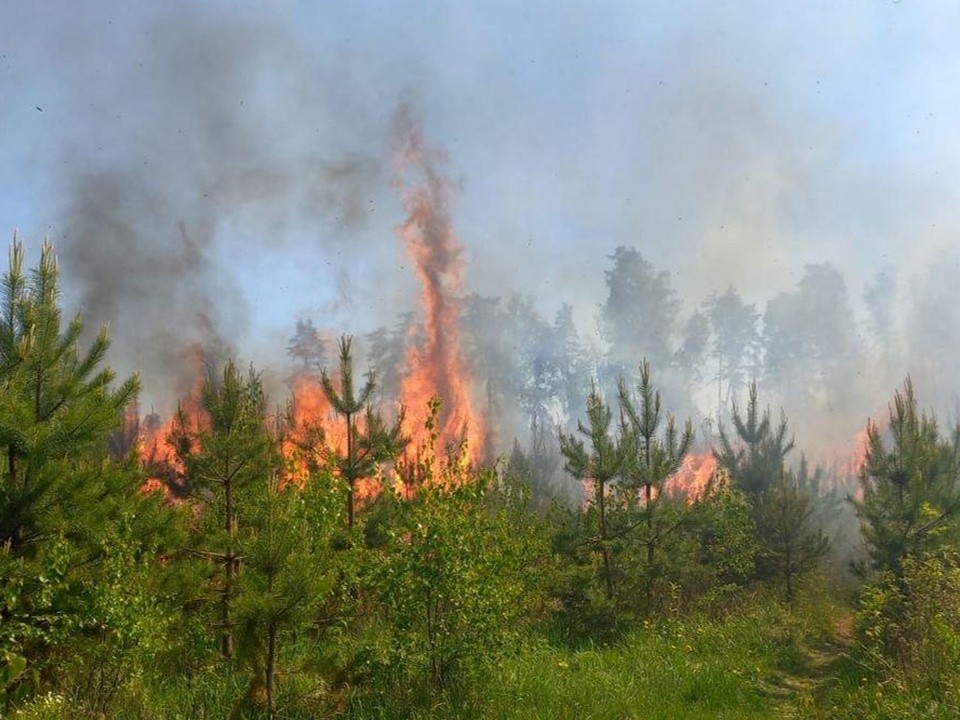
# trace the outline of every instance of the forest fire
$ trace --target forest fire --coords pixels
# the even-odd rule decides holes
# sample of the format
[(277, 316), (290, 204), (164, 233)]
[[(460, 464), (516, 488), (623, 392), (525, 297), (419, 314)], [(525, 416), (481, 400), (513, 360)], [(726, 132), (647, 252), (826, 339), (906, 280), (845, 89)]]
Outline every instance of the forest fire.
[[(420, 124), (404, 109), (400, 109), (395, 128), (395, 160), (406, 218), (395, 230), (413, 264), (421, 287), (422, 323), (410, 331), (399, 399), (405, 413), (403, 432), (410, 437), (410, 454), (415, 455), (433, 442), (428, 433), (435, 433), (436, 451), (459, 450), (470, 464), (479, 460), (485, 441), (485, 422), (472, 408), (471, 378), (461, 357), (460, 322), (464, 272), (461, 246), (450, 219), (450, 184), (441, 171), (442, 153), (426, 146)], [(283, 453), (291, 465), (291, 481), (303, 482), (313, 465), (330, 465), (334, 456), (345, 453), (347, 435), (346, 424), (335, 414), (315, 372), (300, 372), (292, 378), (291, 424), (283, 441)], [(176, 415), (164, 422), (147, 422), (140, 442), (142, 463), (172, 487), (183, 471), (170, 438), (177, 419)], [(179, 413), (190, 430), (202, 422), (199, 401), (204, 374), (201, 349), (194, 347), (187, 354), (194, 367), (195, 386), (181, 400)], [(357, 486), (358, 498), (377, 493), (379, 484), (375, 479), (366, 479)], [(431, 430), (426, 429), (434, 396), (441, 400), (441, 411)], [(363, 416), (356, 418), (362, 432)]]
[(681, 495), (691, 502), (695, 501), (703, 495), (717, 468), (717, 461), (711, 450), (687, 455), (678, 471), (667, 481), (665, 488), (667, 493), (671, 495)]
[[(336, 416), (329, 400), (315, 377), (301, 374), (292, 379), (292, 399), (288, 421), (290, 425), (281, 443), (281, 450), (288, 463), (288, 480), (302, 486), (307, 480), (311, 472), (319, 467), (331, 467), (335, 475), (339, 473), (335, 466), (335, 457), (345, 455), (347, 445), (347, 432), (345, 422)], [(379, 492), (380, 486), (376, 478), (360, 478), (355, 487), (356, 497), (361, 500), (374, 496)], [(358, 418), (356, 422), (359, 432), (363, 432), (363, 418)]]
[(858, 498), (860, 491), (859, 485), (857, 481), (866, 461), (869, 443), (868, 426), (864, 426), (854, 436), (848, 445), (841, 449), (837, 449), (821, 457), (817, 464), (822, 473), (820, 492), (840, 491), (845, 494), (849, 493)]
[(201, 398), (204, 379), (203, 349), (196, 343), (186, 349), (183, 354), (186, 364), (192, 368), (192, 386), (178, 401), (178, 410), (164, 421), (153, 411), (146, 418), (141, 429), (139, 443), (140, 459), (149, 476), (144, 488), (158, 488), (162, 485), (174, 493), (187, 491), (183, 479), (184, 469), (173, 440), (175, 430), (184, 430), (190, 433), (195, 432), (204, 422)]
[(421, 287), (421, 301), (425, 315), (418, 343), (414, 343), (407, 353), (407, 373), (402, 382), (402, 401), (407, 413), (406, 431), (412, 436), (414, 448), (419, 447), (429, 413), (429, 400), (436, 394), (443, 402), (437, 430), (440, 450), (465, 440), (468, 459), (476, 462), (483, 447), (484, 425), (478, 414), (474, 412), (470, 392), (471, 380), (461, 357), (459, 320), (461, 307), (459, 299), (463, 286), (462, 247), (453, 229), (449, 212), (450, 189), (448, 181), (440, 171), (441, 153), (425, 145), (421, 126), (404, 107), (400, 109), (395, 128), (395, 160), (400, 177), (412, 177), (413, 183), (402, 185), (403, 202), (409, 216), (396, 230), (414, 264)]

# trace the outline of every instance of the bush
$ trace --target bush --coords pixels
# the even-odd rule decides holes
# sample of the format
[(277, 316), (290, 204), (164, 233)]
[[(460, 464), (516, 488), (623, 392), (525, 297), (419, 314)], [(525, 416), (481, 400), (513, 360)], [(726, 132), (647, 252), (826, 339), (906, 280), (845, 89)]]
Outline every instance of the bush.
[(925, 688), (948, 699), (960, 700), (960, 553), (949, 552), (917, 559), (908, 558), (903, 561), (901, 576), (886, 571), (864, 589), (860, 608), (856, 619), (858, 660), (880, 678), (907, 687)]
[(524, 618), (528, 617), (534, 600), (530, 587), (528, 562), (532, 556), (530, 535), (517, 530), (510, 508), (494, 507), (484, 499), (495, 476), (489, 471), (474, 473), (452, 464), (440, 471), (440, 481), (419, 486), (416, 499), (403, 506), (376, 574), (377, 589), (392, 632), (390, 666), (405, 677), (394, 677), (409, 688), (422, 687), (424, 678), (431, 690), (447, 689), (481, 658), (486, 659), (514, 645)]

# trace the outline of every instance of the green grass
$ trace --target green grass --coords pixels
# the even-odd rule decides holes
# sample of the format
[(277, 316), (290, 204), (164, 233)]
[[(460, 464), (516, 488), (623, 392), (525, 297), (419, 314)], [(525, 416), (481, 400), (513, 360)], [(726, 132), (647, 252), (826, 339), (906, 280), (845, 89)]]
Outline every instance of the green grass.
[[(812, 701), (812, 689), (819, 681), (811, 669), (811, 649), (829, 642), (835, 613), (821, 604), (787, 608), (764, 593), (738, 602), (736, 611), (719, 618), (698, 615), (641, 626), (616, 645), (573, 650), (552, 646), (543, 640), (529, 640), (512, 658), (477, 666), (460, 687), (427, 699), (412, 686), (396, 687), (374, 681), (334, 697), (319, 678), (302, 673), (285, 679), (278, 717), (290, 720), (337, 717), (353, 720), (477, 720), (481, 718), (529, 720), (674, 720), (826, 717)], [(118, 720), (229, 718), (246, 688), (242, 675), (210, 667), (189, 683), (180, 677), (162, 681), (135, 680), (109, 716)], [(13, 715), (20, 720), (62, 720), (81, 717), (68, 701)], [(254, 709), (236, 717), (264, 717)]]
[(391, 703), (385, 698), (358, 698), (350, 709), (349, 718), (389, 720), (416, 718), (423, 720), (470, 720), (484, 718), (539, 720), (606, 720), (741, 719), (780, 717), (793, 712), (795, 679), (807, 671), (807, 647), (822, 643), (830, 633), (831, 613), (821, 608), (814, 614), (808, 607), (795, 614), (766, 596), (747, 603), (735, 614), (719, 619), (694, 616), (639, 628), (618, 645), (573, 651), (551, 647), (544, 643), (527, 645), (524, 651), (493, 668), (485, 679), (460, 695), (451, 694), (444, 701), (418, 708)]
[(921, 720), (954, 720), (960, 716), (960, 698), (956, 694), (919, 686), (915, 683), (906, 683), (896, 677), (883, 679), (877, 676), (869, 665), (855, 659), (856, 651), (838, 658), (831, 669), (831, 677), (821, 687), (821, 697), (816, 711), (809, 715), (814, 720), (899, 720), (906, 718)]

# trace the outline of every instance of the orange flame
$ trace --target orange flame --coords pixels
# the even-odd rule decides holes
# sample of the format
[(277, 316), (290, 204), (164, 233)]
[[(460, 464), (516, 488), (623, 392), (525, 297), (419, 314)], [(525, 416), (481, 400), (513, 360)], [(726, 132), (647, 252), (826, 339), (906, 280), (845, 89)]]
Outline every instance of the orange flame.
[(442, 154), (425, 146), (421, 125), (406, 111), (400, 110), (396, 128), (395, 159), (400, 175), (413, 175), (413, 181), (401, 186), (407, 218), (396, 230), (414, 264), (421, 287), (421, 297), (425, 315), (421, 332), (422, 342), (407, 353), (408, 373), (402, 382), (402, 399), (407, 411), (407, 430), (413, 438), (412, 447), (418, 447), (429, 415), (429, 401), (435, 394), (441, 398), (443, 406), (436, 430), (441, 449), (465, 440), (469, 459), (477, 462), (484, 443), (485, 431), (481, 418), (474, 412), (470, 391), (471, 378), (462, 360), (459, 324), (463, 283), (462, 246), (453, 229), (449, 211), (450, 185), (438, 166), (442, 165)]
[(869, 443), (868, 426), (864, 426), (854, 436), (852, 442), (841, 449), (835, 450), (822, 456), (819, 465), (827, 471), (826, 476), (827, 483), (824, 490), (841, 490), (845, 492), (852, 491), (855, 496), (860, 492), (859, 485), (856, 481), (866, 461)]
[[(404, 433), (411, 437), (411, 453), (415, 455), (431, 445), (434, 434), (440, 451), (461, 446), (467, 463), (477, 463), (485, 447), (486, 429), (482, 418), (474, 409), (470, 391), (472, 379), (461, 356), (460, 322), (463, 275), (462, 246), (453, 229), (449, 210), (451, 185), (441, 171), (443, 154), (425, 145), (421, 127), (408, 111), (400, 110), (396, 127), (395, 157), (406, 218), (396, 231), (414, 265), (420, 283), (424, 319), (421, 327), (413, 329), (413, 341), (407, 353), (405, 376), (401, 382), (401, 402), (406, 409)], [(343, 454), (346, 446), (346, 429), (342, 419), (336, 416), (316, 378), (299, 373), (292, 378), (292, 422), (281, 441), (283, 455), (287, 459), (289, 481), (303, 484), (314, 466), (330, 466), (335, 454)], [(174, 417), (162, 424), (148, 425), (141, 441), (141, 458), (149, 474), (156, 474), (154, 468), (165, 468), (165, 474), (182, 477), (183, 471), (169, 437), (176, 421)], [(181, 403), (189, 422), (202, 423), (199, 407), (202, 365), (198, 362), (197, 384)], [(357, 494), (360, 498), (376, 495), (382, 485), (378, 478), (358, 482)], [(431, 398), (440, 397), (443, 409), (431, 428), (427, 429)], [(410, 467), (423, 460), (419, 456), (409, 459)], [(197, 361), (202, 357), (196, 348), (192, 354)]]
[(666, 482), (665, 491), (671, 495), (682, 495), (690, 503), (702, 497), (715, 473), (717, 468), (717, 460), (711, 451), (704, 452), (688, 454), (684, 459), (679, 470)]
[[(681, 498), (689, 503), (693, 503), (702, 498), (709, 484), (716, 476), (718, 466), (716, 459), (711, 451), (705, 451), (699, 453), (689, 454), (685, 457), (678, 471), (668, 478), (664, 485), (664, 491), (667, 497)], [(586, 507), (594, 500), (596, 488), (593, 478), (583, 479), (583, 490), (582, 507)], [(612, 483), (605, 488), (605, 497), (613, 496), (616, 487)], [(641, 505), (646, 501), (641, 497), (639, 501)], [(653, 498), (657, 496), (654, 489)]]
[[(317, 379), (302, 374), (293, 377), (292, 426), (281, 442), (281, 451), (288, 462), (289, 474), (286, 480), (301, 486), (307, 481), (312, 470), (320, 466), (329, 467), (334, 463), (335, 456), (345, 454), (347, 434), (345, 422), (337, 416)], [(355, 497), (360, 501), (376, 497), (380, 490), (380, 482), (375, 478), (362, 478), (355, 485)], [(363, 419), (358, 417), (357, 422), (362, 433)]]
[[(178, 418), (176, 413), (164, 422), (155, 414), (150, 413), (143, 425), (139, 442), (141, 463), (148, 476), (143, 488), (156, 488), (158, 482), (169, 488), (182, 485), (185, 470), (171, 439)], [(196, 431), (205, 421), (200, 401), (204, 378), (202, 349), (195, 343), (184, 352), (188, 364), (193, 365), (193, 379), (191, 389), (183, 395), (179, 402), (179, 414), (182, 418), (188, 432)]]

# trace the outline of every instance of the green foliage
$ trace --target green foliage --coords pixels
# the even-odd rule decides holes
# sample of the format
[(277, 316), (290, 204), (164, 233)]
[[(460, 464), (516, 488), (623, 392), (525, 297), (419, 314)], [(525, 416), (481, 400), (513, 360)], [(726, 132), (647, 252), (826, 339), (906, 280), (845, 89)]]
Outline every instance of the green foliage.
[(950, 545), (958, 539), (957, 522), (960, 510), (960, 427), (956, 428), (950, 439), (941, 438), (935, 417), (919, 411), (911, 382), (908, 378), (902, 391), (896, 392), (889, 417), (890, 446), (886, 444), (876, 423), (869, 424), (867, 456), (860, 478), (862, 498), (854, 503), (869, 550), (872, 568), (899, 573), (903, 561)]
[[(112, 589), (137, 582), (134, 567), (154, 561), (162, 528), (171, 524), (157, 515), (156, 501), (139, 494), (140, 479), (132, 458), (109, 459), (106, 442), (138, 390), (135, 376), (113, 389), (114, 374), (103, 365), (109, 343), (102, 329), (85, 352), (80, 347), (83, 324), (79, 315), (65, 324), (59, 306), (58, 270), (51, 245), (44, 243), (37, 268), (25, 275), (23, 245), (14, 241), (0, 299), (0, 582), (0, 652), (26, 659), (26, 668), (5, 692), (5, 705), (26, 691), (63, 682), (65, 661), (77, 662), (92, 646), (107, 647), (97, 639), (129, 631), (126, 620), (111, 612), (122, 604), (105, 601)], [(132, 646), (115, 643), (112, 651), (116, 659)]]
[(240, 548), (244, 561), (237, 588), (236, 616), (238, 656), (254, 675), (253, 687), (264, 687), (267, 716), (273, 718), (277, 707), (277, 682), (283, 641), (303, 626), (313, 610), (324, 602), (334, 586), (333, 563), (325, 544), (338, 525), (339, 517), (325, 508), (317, 488), (301, 489), (291, 484), (283, 485), (274, 475), (258, 494), (258, 503), (247, 519), (254, 531), (247, 535)]
[(813, 524), (814, 506), (811, 498), (798, 483), (792, 472), (781, 473), (781, 478), (762, 494), (757, 512), (757, 527), (760, 549), (758, 559), (761, 567), (771, 574), (783, 579), (787, 599), (793, 599), (796, 578), (814, 569), (829, 550), (829, 540), (820, 529)]
[(646, 574), (649, 588), (656, 577), (657, 548), (663, 540), (678, 529), (686, 521), (688, 508), (684, 498), (670, 500), (665, 491), (666, 481), (678, 471), (691, 446), (693, 438), (692, 423), (688, 420), (679, 435), (672, 416), (667, 416), (662, 436), (659, 435), (662, 418), (659, 392), (652, 386), (650, 364), (644, 359), (640, 366), (639, 409), (622, 378), (619, 383), (619, 401), (621, 416), (620, 449), (622, 460), (620, 471), (621, 482), (618, 488), (627, 517), (625, 527), (618, 532), (623, 536), (630, 535), (629, 541), (636, 540), (646, 548)]
[(5, 707), (15, 702), (23, 689), (23, 685), (18, 688), (17, 683), (26, 670), (27, 663), (26, 658), (6, 650), (0, 657), (0, 702)]
[(754, 573), (757, 549), (756, 532), (747, 498), (727, 482), (721, 481), (693, 507), (697, 516), (693, 526), (698, 530), (699, 548), (698, 565), (706, 570), (709, 581), (706, 589), (735, 587), (744, 584)]
[[(73, 599), (83, 610), (84, 615), (67, 653), (61, 653), (53, 664), (63, 676), (57, 687), (69, 700), (76, 713), (91, 717), (109, 717), (125, 687), (146, 677), (161, 678), (175, 668), (181, 668), (180, 651), (185, 633), (184, 624), (177, 605), (170, 600), (176, 597), (179, 569), (163, 560), (164, 546), (175, 536), (171, 533), (139, 537), (140, 542), (130, 542), (137, 529), (144, 529), (135, 513), (128, 513), (111, 528), (97, 572), (89, 578)], [(164, 513), (177, 512), (163, 507)]]
[(881, 574), (864, 589), (857, 617), (857, 632), (859, 661), (870, 668), (872, 674), (908, 687), (920, 687), (934, 690), (955, 705), (960, 703), (960, 558), (955, 551), (921, 559), (904, 558), (899, 577), (888, 571)]
[[(960, 701), (960, 560), (955, 553), (960, 507), (960, 432), (942, 439), (933, 418), (918, 412), (909, 381), (891, 409), (889, 440), (872, 424), (861, 500), (856, 504), (878, 573), (864, 589), (856, 619), (856, 644), (814, 695), (807, 673), (836, 620), (812, 574), (827, 545), (816, 523), (836, 521), (838, 496), (820, 493), (822, 474), (784, 468), (792, 444), (785, 420), (774, 426), (752, 386), (745, 415), (733, 410), (734, 437), (723, 431), (716, 455), (723, 467), (698, 499), (672, 495), (666, 485), (690, 449), (693, 429), (664, 415), (645, 360), (636, 396), (620, 381), (617, 416), (594, 387), (577, 431), (557, 437), (568, 473), (591, 488), (586, 507), (546, 506), (557, 463), (542, 424), (553, 408), (574, 409), (575, 363), (550, 361), (532, 347), (540, 342), (567, 347), (547, 354), (580, 358), (568, 308), (549, 327), (520, 299), (507, 310), (535, 336), (521, 377), (509, 379), (521, 406), (534, 420), (531, 452), (516, 450), (506, 471), (470, 467), (463, 454), (435, 457), (437, 400), (416, 458), (396, 460), (407, 439), (372, 410), (373, 378), (355, 388), (349, 337), (341, 339), (339, 384), (323, 373), (321, 387), (346, 423), (347, 447), (328, 464), (289, 455), (289, 427), (268, 417), (261, 379), (230, 364), (206, 377), (196, 418), (181, 408), (173, 436), (192, 496), (186, 504), (142, 492), (143, 474), (131, 452), (136, 427), (124, 426), (122, 443), (107, 444), (136, 390), (135, 377), (114, 390), (112, 373), (101, 368), (108, 343), (103, 333), (81, 353), (79, 317), (64, 325), (57, 304), (57, 271), (49, 245), (32, 275), (23, 274), (23, 247), (15, 243), (0, 302), (0, 713), (21, 720), (287, 717), (439, 718), (804, 717), (956, 717)], [(643, 339), (666, 357), (676, 313), (671, 289), (634, 251), (619, 248), (609, 278), (604, 330), (620, 352), (632, 346), (630, 305), (643, 302), (654, 318)], [(352, 491), (357, 480), (379, 474), (390, 460), (401, 482), (357, 512)], [(730, 292), (716, 301), (709, 321), (733, 323), (749, 339), (755, 315)], [(321, 353), (315, 330), (305, 323), (290, 351), (305, 372)], [(728, 388), (740, 383), (744, 344), (727, 338), (713, 352), (725, 358)], [(690, 358), (706, 353), (703, 315), (691, 325)], [(765, 584), (743, 587), (757, 577), (782, 579), (793, 602), (784, 604)], [(283, 483), (306, 467), (303, 487)]]
[(754, 306), (744, 302), (732, 284), (723, 294), (715, 294), (703, 305), (713, 333), (711, 353), (717, 364), (717, 389), (719, 407), (728, 407), (745, 384), (746, 366), (758, 343), (757, 321), (758, 315)]
[[(335, 464), (347, 486), (347, 522), (349, 530), (354, 527), (356, 510), (355, 491), (356, 484), (360, 479), (371, 477), (382, 462), (395, 458), (402, 452), (409, 440), (402, 435), (403, 410), (392, 425), (388, 425), (369, 403), (376, 386), (375, 376), (372, 371), (368, 372), (365, 382), (358, 393), (354, 386), (354, 374), (351, 347), (352, 337), (342, 336), (339, 342), (339, 359), (340, 389), (338, 393), (332, 379), (324, 369), (321, 375), (321, 385), (325, 395), (335, 411), (344, 418), (346, 429), (346, 447), (335, 456)], [(361, 413), (365, 413), (362, 432), (358, 426), (357, 419)]]
[(11, 249), (9, 270), (3, 277), (0, 314), (0, 446), (3, 450), (3, 482), (0, 486), (0, 546), (9, 544), (16, 554), (30, 554), (36, 544), (59, 533), (82, 534), (91, 529), (87, 513), (109, 490), (99, 478), (99, 462), (107, 434), (118, 425), (123, 409), (134, 399), (139, 384), (135, 376), (112, 390), (113, 372), (101, 366), (109, 344), (103, 328), (85, 353), (78, 347), (84, 324), (78, 314), (64, 327), (59, 301), (58, 272), (52, 246), (44, 243), (38, 267), (27, 278), (23, 272), (24, 247), (16, 241)]
[(862, 361), (862, 349), (858, 343), (859, 335), (843, 277), (837, 268), (828, 263), (806, 265), (795, 290), (779, 293), (767, 303), (763, 321), (764, 366), (767, 380), (782, 393), (797, 400), (801, 408), (811, 406), (826, 409), (819, 400), (828, 397), (833, 406), (847, 407), (855, 396), (858, 364)]
[(189, 552), (219, 570), (210, 574), (208, 588), (216, 598), (218, 616), (215, 626), (221, 640), (221, 652), (227, 658), (233, 654), (234, 632), (233, 607), (238, 590), (237, 581), (242, 559), (240, 548), (254, 530), (247, 518), (253, 514), (268, 480), (279, 469), (279, 456), (266, 427), (266, 400), (259, 377), (251, 368), (245, 377), (232, 362), (227, 362), (219, 378), (212, 369), (208, 370), (201, 393), (202, 416), (195, 431), (181, 409), (175, 429), (176, 446), (195, 500), (201, 509), (189, 545)]
[(548, 594), (552, 604), (548, 627), (548, 637), (564, 647), (578, 647), (592, 643), (607, 644), (615, 642), (628, 629), (629, 624), (614, 599), (608, 597), (602, 584), (597, 582), (601, 570), (599, 557), (583, 540), (589, 537), (595, 518), (589, 510), (574, 509), (555, 503), (546, 517), (556, 564), (552, 572), (546, 574)]
[[(519, 441), (515, 441), (506, 468), (506, 474), (529, 487), (530, 492), (529, 505), (531, 510), (544, 514), (548, 512), (554, 501), (578, 501), (581, 494), (580, 492), (571, 493), (571, 486), (563, 484), (563, 474), (558, 472), (560, 468), (559, 440), (554, 430), (535, 418), (531, 423), (529, 444), (527, 451), (521, 448)], [(581, 490), (578, 483), (575, 490)]]
[(679, 619), (648, 623), (631, 631), (620, 643), (606, 647), (558, 648), (542, 642), (529, 642), (521, 652), (495, 660), (487, 678), (451, 700), (415, 709), (358, 697), (348, 708), (346, 717), (382, 720), (406, 718), (472, 720), (482, 718), (555, 718), (613, 720), (624, 718), (700, 719), (725, 718), (740, 720), (779, 717), (808, 717), (802, 714), (792, 715), (780, 689), (789, 668), (793, 668), (809, 647), (822, 641), (835, 613), (828, 603), (803, 597), (802, 609), (785, 606), (769, 595), (740, 593), (730, 601), (734, 611), (715, 618), (695, 614)]
[(416, 497), (402, 506), (375, 574), (378, 594), (388, 619), (391, 634), (389, 661), (395, 681), (415, 690), (426, 684), (436, 692), (468, 677), (483, 659), (510, 650), (518, 638), (518, 632), (530, 614), (533, 597), (526, 563), (531, 560), (534, 538), (517, 532), (515, 510), (504, 504), (487, 500), (495, 478), (491, 471), (470, 471), (455, 457), (434, 466), (435, 475), (416, 488)]
[(776, 577), (782, 580), (788, 600), (793, 597), (796, 578), (814, 569), (829, 550), (829, 541), (814, 521), (815, 503), (805, 468), (800, 478), (785, 469), (785, 458), (795, 444), (788, 436), (788, 426), (784, 413), (775, 429), (770, 421), (769, 410), (760, 412), (756, 383), (751, 383), (745, 417), (734, 405), (732, 418), (737, 440), (732, 440), (724, 428), (720, 427), (720, 448), (714, 452), (718, 463), (729, 475), (735, 487), (744, 493), (748, 500), (756, 535), (756, 563), (760, 578)]
[(583, 482), (589, 481), (592, 485), (592, 496), (589, 502), (588, 517), (595, 520), (591, 523), (593, 534), (586, 539), (587, 543), (602, 560), (601, 577), (608, 601), (614, 597), (614, 572), (609, 525), (607, 492), (610, 484), (622, 470), (622, 455), (617, 438), (611, 435), (612, 413), (594, 383), (587, 401), (587, 426), (578, 420), (578, 432), (589, 440), (589, 447), (575, 435), (560, 432), (561, 451), (566, 459), (566, 469), (574, 477)]
[[(650, 363), (641, 363), (637, 398), (627, 389), (625, 381), (619, 381), (619, 433), (611, 435), (612, 414), (595, 389), (588, 401), (588, 426), (580, 425), (580, 433), (590, 438), (589, 450), (584, 440), (561, 433), (560, 437), (569, 472), (579, 479), (591, 482), (593, 494), (582, 517), (569, 518), (557, 529), (562, 551), (572, 564), (554, 590), (560, 602), (560, 634), (568, 643), (579, 630), (585, 637), (608, 640), (617, 637), (619, 624), (615, 617), (618, 611), (643, 615), (676, 611), (702, 593), (741, 581), (746, 568), (753, 566), (753, 526), (743, 495), (726, 487), (727, 483), (716, 478), (700, 499), (669, 492), (666, 483), (678, 472), (693, 442), (693, 430), (689, 420), (680, 431), (671, 416), (662, 414), (659, 392), (652, 387)], [(584, 582), (588, 576), (579, 548), (590, 547), (600, 562), (597, 571), (606, 591), (602, 599)]]
[(960, 710), (960, 568), (956, 551), (951, 551), (922, 558), (907, 557), (901, 563), (899, 575), (889, 570), (877, 573), (863, 589), (855, 620), (855, 644), (837, 665), (835, 686), (829, 694), (825, 718), (832, 720), (897, 720), (908, 717), (929, 720), (945, 720), (957, 717)]
[(789, 439), (786, 418), (781, 413), (781, 420), (775, 430), (772, 426), (768, 410), (760, 411), (757, 387), (755, 382), (750, 385), (746, 416), (742, 415), (734, 404), (732, 422), (737, 437), (731, 439), (725, 427), (720, 426), (720, 447), (715, 453), (719, 465), (728, 472), (735, 486), (754, 502), (765, 490), (781, 477), (785, 458), (794, 446), (793, 440)]
[(614, 266), (605, 273), (608, 296), (601, 310), (602, 330), (611, 347), (611, 356), (615, 362), (624, 363), (645, 355), (651, 359), (657, 367), (667, 367), (672, 357), (672, 336), (676, 326), (680, 304), (671, 285), (669, 273), (656, 270), (636, 248), (619, 246), (610, 257)]

